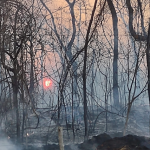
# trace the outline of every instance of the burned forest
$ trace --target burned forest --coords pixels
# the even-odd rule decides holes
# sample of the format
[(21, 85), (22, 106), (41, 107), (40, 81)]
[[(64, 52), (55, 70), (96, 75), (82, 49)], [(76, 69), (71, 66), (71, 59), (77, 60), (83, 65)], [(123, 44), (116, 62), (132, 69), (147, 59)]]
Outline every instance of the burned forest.
[(113, 0), (0, 0), (0, 149), (5, 150), (109, 150), (146, 150), (150, 149), (150, 0), (121, 0), (117, 1)]

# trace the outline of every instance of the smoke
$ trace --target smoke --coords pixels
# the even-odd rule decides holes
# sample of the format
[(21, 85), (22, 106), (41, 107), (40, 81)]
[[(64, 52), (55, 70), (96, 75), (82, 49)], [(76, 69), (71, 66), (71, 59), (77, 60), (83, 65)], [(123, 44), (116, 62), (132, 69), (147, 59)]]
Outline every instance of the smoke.
[(78, 146), (73, 144), (69, 144), (71, 145), (65, 145), (64, 148), (66, 150), (79, 150)]
[(79, 150), (77, 146), (72, 144), (70, 146), (70, 150)]
[(1, 138), (0, 139), (0, 150), (21, 150), (21, 149), (16, 147), (9, 139)]

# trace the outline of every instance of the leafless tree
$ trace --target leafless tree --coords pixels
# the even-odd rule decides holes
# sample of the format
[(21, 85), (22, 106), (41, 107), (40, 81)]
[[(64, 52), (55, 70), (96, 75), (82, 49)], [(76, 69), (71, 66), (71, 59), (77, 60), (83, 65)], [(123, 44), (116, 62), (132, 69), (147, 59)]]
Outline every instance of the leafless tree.
[[(30, 89), (31, 93), (26, 92), (32, 100), (31, 96), (30, 96), (33, 92), (33, 86), (34, 81), (33, 76), (33, 47), (32, 45), (34, 37), (34, 33), (33, 32), (35, 24), (35, 21), (32, 15), (28, 10), (28, 9), (24, 4), (19, 2), (20, 1), (13, 1), (9, 0), (7, 1), (1, 1), (1, 48), (0, 52), (1, 56), (1, 63), (2, 67), (8, 75), (9, 80), (8, 80), (7, 84), (12, 88), (13, 102), (13, 108), (15, 109), (16, 113), (16, 129), (17, 141), (20, 142), (21, 130), (21, 122), (20, 117), (22, 116), (20, 108), (21, 107), (20, 103), (28, 103), (28, 101), (23, 101), (24, 90), (27, 91)], [(31, 74), (29, 75), (31, 79), (29, 81), (27, 78), (27, 65), (31, 66)], [(29, 57), (29, 54), (30, 54), (31, 61), (31, 65), (27, 64), (27, 61)], [(28, 88), (28, 80), (30, 83), (30, 88)], [(19, 92), (21, 96), (19, 99)], [(29, 45), (27, 44), (30, 43)], [(33, 101), (32, 104), (33, 106)], [(29, 53), (28, 52), (29, 49)]]

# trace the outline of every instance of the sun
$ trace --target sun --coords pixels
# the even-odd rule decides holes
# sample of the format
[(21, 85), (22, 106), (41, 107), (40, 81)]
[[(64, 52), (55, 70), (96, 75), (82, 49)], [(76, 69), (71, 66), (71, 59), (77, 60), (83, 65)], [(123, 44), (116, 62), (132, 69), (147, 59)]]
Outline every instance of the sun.
[(43, 81), (43, 87), (46, 89), (51, 87), (52, 85), (52, 80), (47, 78), (46, 77)]

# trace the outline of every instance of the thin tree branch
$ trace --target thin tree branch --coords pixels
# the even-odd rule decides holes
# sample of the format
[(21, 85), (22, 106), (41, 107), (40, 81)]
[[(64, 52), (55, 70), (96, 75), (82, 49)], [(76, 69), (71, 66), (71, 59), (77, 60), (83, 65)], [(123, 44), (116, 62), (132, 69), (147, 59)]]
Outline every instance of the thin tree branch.
[(126, 4), (129, 12), (129, 29), (131, 34), (136, 41), (146, 41), (147, 37), (147, 35), (143, 35), (145, 36), (141, 35), (138, 35), (135, 31), (133, 27), (133, 8), (132, 8), (130, 0), (126, 0)]

